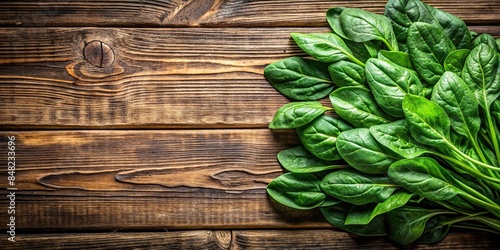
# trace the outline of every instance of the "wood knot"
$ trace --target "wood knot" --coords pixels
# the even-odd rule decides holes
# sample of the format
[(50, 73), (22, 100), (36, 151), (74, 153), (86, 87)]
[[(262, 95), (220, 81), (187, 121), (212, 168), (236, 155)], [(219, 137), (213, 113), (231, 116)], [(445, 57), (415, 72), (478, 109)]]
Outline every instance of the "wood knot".
[(84, 58), (92, 65), (96, 67), (102, 68), (106, 68), (113, 64), (115, 57), (113, 49), (107, 44), (100, 41), (94, 40), (87, 44), (84, 48)]

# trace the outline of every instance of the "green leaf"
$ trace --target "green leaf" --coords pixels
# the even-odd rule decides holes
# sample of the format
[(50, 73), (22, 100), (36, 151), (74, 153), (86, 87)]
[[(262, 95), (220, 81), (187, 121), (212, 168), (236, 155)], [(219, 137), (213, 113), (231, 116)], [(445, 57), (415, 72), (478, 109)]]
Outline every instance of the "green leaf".
[(451, 72), (445, 72), (434, 88), (431, 100), (435, 102), (444, 109), (451, 121), (452, 128), (458, 133), (476, 142), (478, 132), (479, 132), (481, 120), (479, 116), (479, 107), (473, 92), (468, 87), (466, 83), (457, 75)]
[(351, 124), (355, 127), (369, 127), (375, 125), (382, 124), (390, 122), (390, 118), (377, 104), (369, 89), (359, 86), (350, 86), (348, 87), (342, 87), (333, 91), (330, 95), (330, 100), (334, 109), (336, 114)]
[(269, 129), (290, 129), (297, 128), (306, 124), (310, 122), (325, 112), (328, 108), (324, 107), (320, 102), (312, 101), (307, 102), (291, 102), (285, 105), (278, 109), (273, 119), (269, 125)]
[(347, 61), (341, 61), (330, 64), (328, 68), (331, 78), (336, 86), (340, 87), (349, 86), (361, 86), (366, 85), (365, 68), (358, 65), (354, 63)]
[(465, 49), (469, 48), (471, 44), (472, 36), (465, 22), (461, 19), (449, 13), (437, 8), (427, 5), (435, 19), (436, 19), (447, 35), (452, 41), (456, 48), (461, 49)]
[(352, 127), (348, 124), (339, 119), (326, 115), (322, 115), (317, 118), (307, 125), (297, 128), (297, 133), (301, 142), (307, 149), (309, 151), (320, 159), (333, 161), (341, 159), (341, 157), (337, 151), (336, 146), (337, 138), (341, 132), (352, 129)]
[(319, 187), (320, 180), (315, 174), (305, 174), (285, 173), (272, 181), (268, 184), (267, 189), (268, 194), (276, 201), (286, 206), (301, 210), (310, 209), (320, 206), (325, 200), (326, 196)]
[(339, 153), (348, 164), (359, 171), (370, 174), (384, 173), (392, 163), (399, 159), (399, 157), (382, 146), (378, 144), (371, 134), (369, 129), (365, 128), (358, 128), (342, 132), (338, 137), (336, 146)]
[(278, 160), (283, 167), (287, 170), (291, 172), (298, 173), (313, 173), (328, 170), (340, 168), (345, 168), (347, 165), (335, 165), (330, 161), (326, 161), (318, 158), (312, 154), (305, 148), (302, 146), (298, 146), (293, 148), (287, 149), (279, 152), (277, 156)]
[(450, 131), (450, 120), (445, 111), (437, 104), (423, 97), (410, 94), (408, 94), (404, 97), (403, 104), (403, 109), (408, 127), (413, 138), (418, 142), (430, 146), (445, 147), (449, 145)]
[(308, 34), (296, 33), (292, 33), (291, 35), (293, 39), (302, 50), (311, 56), (315, 58), (320, 61), (327, 63), (331, 63), (336, 62), (342, 60), (350, 60), (357, 63), (357, 59), (352, 55), (352, 53), (349, 48), (343, 40), (337, 35), (333, 33), (314, 33)]
[(282, 94), (287, 97), (296, 100), (310, 101), (320, 99), (325, 97), (332, 91), (334, 87), (333, 83), (330, 79), (327, 67), (324, 63), (299, 57), (291, 57), (273, 63), (267, 66), (264, 70), (264, 75), (271, 85)]
[(327, 194), (337, 199), (357, 205), (362, 205), (374, 202), (379, 203), (384, 201), (391, 196), (391, 195), (398, 187), (387, 177), (380, 175), (369, 175), (353, 170), (339, 170), (331, 173), (324, 177), (320, 184), (321, 189)]
[(421, 236), (417, 239), (416, 243), (423, 244), (436, 244), (442, 240), (446, 237), (448, 233), (450, 228), (450, 224), (446, 222), (446, 217), (442, 215), (438, 215), (432, 217), (426, 222), (424, 230)]
[(413, 193), (417, 194), (430, 200), (441, 201), (451, 199), (461, 191), (448, 181), (446, 170), (439, 165), (433, 158), (421, 157), (421, 158), (405, 159), (397, 161), (391, 165), (387, 172), (391, 180)]
[(445, 59), (444, 64), (444, 68), (446, 71), (450, 71), (459, 75), (460, 75), (462, 71), (465, 64), (466, 59), (470, 52), (470, 50), (468, 49), (459, 49), (451, 52), (450, 53)]
[(426, 23), (416, 22), (411, 25), (408, 32), (408, 44), (410, 57), (416, 70), (425, 81), (431, 84), (435, 84), (444, 72), (445, 71), (443, 66), (446, 57), (451, 51), (455, 50), (455, 47), (442, 28)]
[(437, 21), (432, 14), (430, 9), (428, 8), (426, 4), (418, 0), (388, 0), (385, 8), (384, 13), (390, 20), (393, 26), (394, 31), (397, 35), (397, 39), (399, 42), (406, 43), (408, 35), (408, 30), (412, 23), (417, 22), (423, 22), (432, 24), (439, 25)]
[(352, 205), (347, 203), (342, 203), (334, 206), (320, 208), (321, 213), (328, 222), (334, 226), (343, 230), (349, 232), (364, 236), (383, 236), (387, 235), (386, 228), (386, 221), (385, 216), (378, 216), (374, 218), (371, 222), (366, 225), (344, 225), (346, 216)]
[(500, 96), (500, 75), (498, 54), (493, 48), (486, 44), (481, 43), (472, 49), (466, 60), (462, 73), (462, 77), (469, 87), (474, 93), (480, 106), (487, 110), (489, 110), (490, 105)]
[(427, 150), (419, 145), (412, 137), (408, 128), (406, 124), (406, 120), (400, 120), (391, 123), (373, 126), (369, 128), (372, 135), (379, 143), (393, 151), (399, 155), (403, 157), (408, 159), (417, 157), (427, 152)]
[(343, 7), (334, 7), (336, 8), (331, 8), (327, 10), (326, 14), (326, 18), (329, 25), (332, 28), (333, 32), (339, 36), (344, 39), (347, 39), (347, 37), (342, 29), (342, 27), (341, 22), (339, 18), (340, 14), (347, 8)]
[(347, 8), (341, 12), (339, 16), (340, 22), (343, 30), (348, 39), (357, 42), (366, 42), (374, 40), (382, 41), (387, 46), (389, 50), (396, 51), (398, 50), (398, 44), (390, 22), (388, 18), (382, 15), (375, 14), (361, 9), (353, 8)]
[(492, 48), (497, 52), (499, 52), (499, 47), (495, 39), (492, 35), (485, 33), (483, 33), (474, 39), (472, 47), (476, 47), (480, 44), (483, 43), (488, 45)]
[(491, 106), (491, 114), (494, 119), (495, 119), (497, 126), (500, 126), (500, 100), (498, 99), (494, 101)]
[(392, 51), (380, 50), (378, 54), (378, 58), (382, 60), (388, 61), (398, 65), (407, 69), (411, 69), (413, 73), (414, 72), (413, 70), (414, 68), (410, 58), (409, 54), (404, 52), (398, 51)]
[(408, 30), (411, 25), (416, 22), (421, 22), (430, 24), (434, 26), (442, 28), (447, 35), (457, 48), (468, 48), (471, 42), (472, 36), (465, 23), (459, 18), (451, 14), (426, 4), (419, 0), (389, 0), (386, 6), (384, 13), (391, 21), (399, 42), (406, 43), (408, 35)]
[(387, 214), (387, 218), (389, 226), (389, 235), (390, 239), (401, 245), (407, 245), (412, 243), (422, 236), (426, 228), (426, 224), (428, 220), (437, 215), (451, 213), (446, 210), (428, 209), (417, 207), (405, 206), (391, 211)]
[(423, 90), (423, 86), (417, 76), (408, 69), (390, 62), (374, 58), (368, 60), (365, 67), (367, 80), (368, 83), (375, 99), (382, 109), (388, 114), (394, 117), (404, 117), (402, 106), (403, 97), (408, 93), (415, 94), (421, 94)]
[(411, 198), (413, 194), (402, 191), (403, 192), (397, 192), (393, 194), (383, 202), (375, 204), (372, 203), (360, 206), (353, 206), (349, 212), (345, 221), (345, 225), (365, 225), (369, 223), (377, 216), (383, 214), (400, 207), (404, 206)]

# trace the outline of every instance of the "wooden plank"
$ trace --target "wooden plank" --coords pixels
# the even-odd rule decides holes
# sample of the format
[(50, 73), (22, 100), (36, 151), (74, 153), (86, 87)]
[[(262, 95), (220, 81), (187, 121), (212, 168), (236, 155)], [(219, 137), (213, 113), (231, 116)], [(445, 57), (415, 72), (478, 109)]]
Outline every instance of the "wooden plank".
[(0, 240), (0, 248), (12, 250), (21, 249), (48, 249), (52, 250), (63, 249), (147, 249), (229, 249), (231, 241), (231, 231), (218, 231), (196, 230), (194, 231), (156, 232), (131, 232), (125, 233), (121, 232), (105, 233), (74, 233), (40, 234), (20, 234), (15, 238), (16, 242), (9, 242), (3, 236)]
[[(381, 237), (362, 237), (335, 230), (239, 230), (233, 232), (233, 241), (234, 249), (326, 249), (344, 249), (348, 250), (355, 249), (402, 249), (402, 247), (390, 242), (387, 238)], [(405, 249), (496, 249), (500, 241), (499, 239), (491, 234), (481, 233), (460, 233), (452, 232), (444, 240), (437, 244), (433, 245), (414, 245), (403, 248)]]
[[(0, 25), (6, 26), (29, 27), (64, 26), (125, 26), (148, 27), (183, 26), (223, 26), (227, 27), (250, 26), (326, 26), (325, 13), (328, 8), (339, 6), (362, 8), (379, 14), (383, 12), (387, 0), (362, 1), (342, 0), (321, 0), (317, 1), (295, 0), (287, 1), (285, 5), (281, 0), (258, 0), (254, 1), (236, 0), (202, 0), (108, 1), (87, 0), (79, 1), (65, 1), (60, 0), (43, 3), (36, 1), (16, 1), (0, 2)], [(426, 0), (425, 2), (433, 6), (449, 12), (458, 16), (470, 24), (499, 23), (500, 2), (488, 0), (471, 0), (467, 1), (445, 0)]]
[[(267, 64), (289, 56), (304, 55), (290, 40), (290, 32), (327, 32), (328, 28), (199, 28), (181, 29), (175, 28), (155, 29), (81, 28), (32, 28), (28, 29), (2, 28), (0, 32), (0, 84), (0, 127), (21, 129), (64, 128), (210, 128), (218, 127), (233, 128), (265, 128), (278, 108), (288, 101), (272, 88), (262, 75), (263, 69)], [(102, 68), (94, 66), (85, 60), (84, 51), (85, 45), (96, 39), (108, 45), (114, 50), (114, 62), (108, 67)], [(476, 30), (500, 36), (500, 26), (475, 26)]]
[[(118, 232), (96, 233), (57, 233), (27, 234), (23, 233), (16, 236), (16, 242), (9, 242), (4, 238), (0, 239), (0, 248), (13, 250), (20, 249), (48, 249), (52, 250), (59, 249), (128, 249), (132, 248), (143, 249), (235, 249), (309, 249), (313, 250), (324, 249), (400, 249), (402, 248), (382, 237), (365, 238), (334, 230), (240, 230), (230, 231), (195, 230), (191, 231), (149, 232)], [(498, 238), (486, 233), (452, 232), (442, 241), (434, 245), (413, 245), (404, 248), (406, 249), (495, 249), (500, 242)]]
[[(283, 172), (275, 158), (278, 151), (297, 144), (295, 133), (273, 133), (266, 129), (256, 130), (237, 129), (233, 130), (197, 130), (71, 131), (0, 132), (0, 145), (6, 145), (7, 136), (15, 136), (15, 185), (16, 225), (18, 229), (112, 230), (117, 229), (197, 229), (230, 228), (307, 228), (330, 227), (321, 217), (318, 211), (307, 212), (293, 211), (269, 201), (265, 189), (268, 182)], [(0, 170), (0, 180), (8, 180), (7, 167)], [(11, 192), (5, 189), (6, 183), (2, 181), (0, 196), (4, 197)], [(0, 209), (0, 218), (8, 218), (8, 209)], [(1, 146), (0, 155), (7, 155), (6, 146)], [(8, 166), (5, 157), (0, 162), (1, 166)]]

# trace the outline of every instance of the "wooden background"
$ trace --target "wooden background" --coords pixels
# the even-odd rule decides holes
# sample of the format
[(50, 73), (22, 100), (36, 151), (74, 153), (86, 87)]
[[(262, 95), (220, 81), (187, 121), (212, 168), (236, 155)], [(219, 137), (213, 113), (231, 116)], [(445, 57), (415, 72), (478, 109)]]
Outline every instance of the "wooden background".
[[(325, 16), (326, 9), (337, 6), (358, 7), (381, 14), (386, 1), (292, 0), (234, 0), (48, 1), (0, 1), (0, 186), (0, 249), (293, 249), (398, 249), (385, 238), (361, 238), (335, 229), (323, 221), (318, 211), (304, 212), (291, 211), (270, 201), (265, 192), (265, 185), (282, 172), (275, 156), (278, 151), (296, 145), (298, 140), (291, 131), (272, 132), (266, 128), (276, 109), (288, 102), (267, 83), (262, 74), (264, 67), (271, 62), (294, 55), (303, 55), (289, 37), (290, 32), (328, 32)], [(455, 14), (465, 20), (472, 30), (500, 36), (500, 0), (427, 0), (429, 4)], [(7, 136), (16, 136), (16, 243), (8, 242), (7, 153)], [(453, 231), (447, 238), (437, 246), (409, 246), (413, 249), (495, 248), (500, 240), (490, 234)], [(112, 50), (111, 57), (97, 58), (84, 54), (84, 48), (93, 41), (99, 41)]]

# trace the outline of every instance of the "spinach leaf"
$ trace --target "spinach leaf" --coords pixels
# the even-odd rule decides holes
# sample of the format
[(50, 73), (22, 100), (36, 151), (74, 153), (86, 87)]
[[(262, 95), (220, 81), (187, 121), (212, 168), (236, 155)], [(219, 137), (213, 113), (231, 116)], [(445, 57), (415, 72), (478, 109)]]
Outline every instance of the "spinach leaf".
[(345, 231), (365, 236), (382, 236), (387, 235), (386, 228), (386, 216), (377, 216), (369, 223), (365, 225), (345, 225), (346, 215), (352, 206), (351, 204), (345, 203), (341, 203), (334, 206), (320, 208), (320, 210), (325, 219), (332, 225)]
[(418, 207), (409, 206), (405, 206), (400, 208), (393, 210), (387, 214), (387, 218), (389, 226), (389, 237), (394, 241), (399, 244), (403, 245), (407, 245), (412, 243), (422, 236), (426, 228), (426, 224), (432, 217), (443, 214), (449, 214), (450, 212), (446, 210), (431, 209), (427, 209)]
[(492, 49), (493, 47), (494, 51), (499, 52), (499, 47), (495, 39), (492, 35), (485, 33), (481, 34), (479, 36), (474, 39), (472, 47), (477, 47), (479, 44), (483, 43), (489, 45)]
[(462, 77), (474, 93), (481, 107), (486, 110), (489, 110), (490, 105), (499, 97), (500, 91), (499, 62), (498, 54), (493, 48), (486, 44), (482, 43), (472, 49), (466, 60), (462, 73)]
[(423, 22), (435, 25), (439, 25), (437, 21), (432, 14), (430, 10), (425, 3), (418, 0), (388, 0), (385, 8), (384, 13), (390, 20), (397, 36), (397, 40), (403, 43), (407, 43), (408, 30), (412, 23), (417, 22)]
[(326, 14), (326, 18), (329, 25), (332, 28), (333, 32), (345, 40), (347, 39), (347, 37), (342, 28), (341, 22), (339, 18), (340, 14), (347, 8), (343, 7), (334, 7), (336, 8), (331, 8), (327, 10)]
[(466, 59), (470, 52), (470, 50), (468, 49), (459, 49), (451, 52), (450, 53), (445, 59), (444, 64), (444, 68), (446, 71), (450, 71), (459, 75), (461, 75), (461, 73), (464, 67)]
[(440, 106), (424, 97), (408, 94), (404, 97), (403, 104), (403, 111), (404, 111), (408, 127), (413, 138), (418, 142), (429, 146), (446, 147), (449, 145), (450, 131), (451, 122), (445, 111)]
[(303, 146), (296, 146), (296, 147), (284, 150), (279, 152), (277, 156), (279, 163), (287, 170), (296, 173), (314, 173), (332, 169), (345, 168), (348, 166), (344, 165), (335, 165), (330, 161), (326, 161), (318, 158), (312, 154)]
[(500, 126), (500, 100), (498, 99), (494, 101), (491, 106), (491, 113), (492, 117), (494, 117), (497, 126)]
[(365, 127), (367, 128), (371, 126), (390, 122), (390, 117), (379, 107), (369, 89), (359, 86), (351, 86), (347, 87), (342, 87), (335, 90), (330, 94), (330, 100), (334, 109), (335, 113), (343, 119), (347, 121), (355, 127)]
[(398, 51), (392, 51), (380, 50), (378, 54), (378, 59), (379, 59), (391, 62), (403, 67), (407, 69), (411, 69), (415, 74), (417, 73), (413, 71), (414, 68), (410, 58), (409, 54), (404, 52)]
[(376, 174), (385, 172), (393, 162), (401, 158), (389, 150), (378, 144), (371, 134), (369, 129), (365, 128), (357, 128), (352, 130), (344, 131), (338, 136), (336, 145), (339, 153), (348, 164), (359, 171), (370, 174)]
[(320, 102), (314, 101), (310, 101), (306, 102), (291, 102), (282, 106), (282, 107), (278, 109), (274, 117), (270, 123), (268, 128), (275, 129), (292, 129), (297, 128), (306, 124), (310, 122), (325, 112), (328, 108), (324, 107)]
[(473, 92), (468, 87), (466, 83), (457, 75), (451, 72), (445, 72), (434, 88), (431, 101), (433, 101), (443, 108), (449, 117), (451, 122), (451, 127), (458, 133), (470, 139), (473, 143), (477, 143), (477, 137), (480, 127), (481, 121), (479, 115), (479, 109), (478, 104)]
[(342, 30), (348, 39), (357, 42), (365, 42), (375, 40), (382, 41), (387, 46), (388, 50), (394, 51), (398, 51), (398, 44), (390, 22), (388, 18), (382, 15), (375, 14), (361, 9), (353, 8), (347, 8), (340, 13), (339, 18), (342, 25)]
[(408, 31), (408, 44), (410, 57), (416, 70), (425, 81), (430, 84), (435, 84), (444, 72), (445, 71), (443, 66), (446, 57), (451, 51), (455, 50), (455, 46), (445, 33), (441, 27), (437, 27), (427, 23), (415, 22), (410, 27)]
[(345, 225), (365, 225), (369, 223), (377, 216), (383, 214), (400, 207), (404, 206), (412, 198), (413, 194), (406, 192), (402, 191), (400, 192), (395, 192), (388, 198), (384, 201), (376, 204), (372, 203), (364, 205), (358, 206), (353, 206), (347, 215), (345, 222)]
[(313, 33), (309, 34), (297, 33), (292, 33), (291, 35), (293, 39), (302, 50), (311, 56), (315, 58), (320, 61), (327, 63), (331, 63), (336, 62), (342, 60), (349, 60), (362, 66), (365, 64), (360, 61), (353, 55), (351, 51), (342, 38), (335, 34), (331, 33)]
[(326, 195), (320, 190), (319, 184), (321, 180), (315, 174), (307, 174), (285, 173), (269, 183), (267, 187), (267, 193), (276, 201), (286, 206), (301, 210), (310, 209), (320, 206), (326, 200)]
[(424, 230), (422, 234), (416, 241), (417, 243), (422, 244), (433, 244), (437, 243), (445, 238), (450, 228), (450, 224), (447, 222), (447, 218), (442, 215), (438, 215), (432, 217), (426, 222)]
[(465, 49), (469, 48), (471, 44), (472, 36), (465, 22), (459, 18), (451, 14), (431, 6), (427, 5), (435, 19), (443, 29), (448, 37), (449, 37), (457, 49)]
[(418, 77), (406, 68), (390, 62), (378, 59), (369, 59), (366, 64), (365, 70), (368, 83), (375, 99), (381, 108), (388, 114), (394, 117), (404, 117), (402, 106), (403, 97), (408, 93), (415, 94), (421, 94), (423, 90), (423, 87)]
[(430, 200), (434, 200), (441, 201), (451, 199), (461, 191), (448, 181), (446, 170), (441, 167), (434, 159), (425, 157), (420, 158), (406, 159), (400, 160), (392, 164), (388, 170), (387, 173), (391, 180), (413, 193), (417, 194)]
[(301, 142), (307, 149), (309, 151), (320, 159), (333, 161), (334, 160), (339, 160), (342, 158), (337, 151), (336, 146), (337, 138), (341, 132), (352, 129), (352, 127), (343, 121), (339, 119), (326, 115), (322, 115), (317, 118), (307, 125), (297, 128), (297, 133)]
[(406, 124), (406, 120), (400, 120), (391, 123), (373, 126), (369, 128), (372, 135), (379, 143), (393, 151), (399, 155), (403, 157), (408, 159), (417, 157), (427, 152), (427, 150), (419, 145), (412, 137), (408, 128)]
[(334, 87), (333, 83), (330, 79), (327, 67), (327, 64), (309, 59), (304, 59), (300, 57), (291, 57), (273, 63), (267, 66), (264, 70), (264, 75), (271, 85), (282, 94), (287, 97), (295, 100), (310, 101), (317, 100), (325, 97), (332, 91)]
[(388, 177), (375, 175), (369, 175), (353, 170), (349, 170), (339, 170), (331, 173), (324, 177), (320, 184), (321, 189), (327, 194), (337, 199), (357, 205), (362, 205), (374, 202), (379, 203), (384, 201), (389, 198), (394, 191), (398, 188)]
[(354, 63), (347, 61), (341, 61), (330, 64), (328, 67), (328, 71), (335, 85), (339, 87), (352, 86), (361, 86), (366, 85), (365, 68)]

